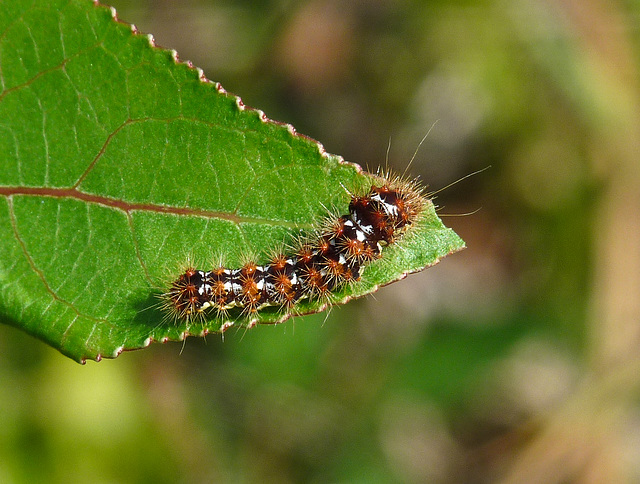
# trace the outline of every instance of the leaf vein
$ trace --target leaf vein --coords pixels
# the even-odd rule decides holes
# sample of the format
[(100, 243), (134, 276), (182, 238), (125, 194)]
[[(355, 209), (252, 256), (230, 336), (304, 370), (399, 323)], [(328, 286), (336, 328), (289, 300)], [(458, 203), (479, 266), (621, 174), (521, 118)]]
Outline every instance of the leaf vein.
[(71, 303), (61, 297), (52, 289), (42, 271), (38, 267), (29, 252), (24, 241), (20, 235), (14, 210), (12, 197), (8, 197), (9, 216), (10, 216), (13, 233), (23, 252), (31, 268), (41, 281), (46, 291), (57, 301), (67, 306), (75, 312), (77, 316), (82, 316), (87, 318), (96, 322), (107, 322), (100, 318), (96, 318), (85, 314), (81, 314), (77, 308)]

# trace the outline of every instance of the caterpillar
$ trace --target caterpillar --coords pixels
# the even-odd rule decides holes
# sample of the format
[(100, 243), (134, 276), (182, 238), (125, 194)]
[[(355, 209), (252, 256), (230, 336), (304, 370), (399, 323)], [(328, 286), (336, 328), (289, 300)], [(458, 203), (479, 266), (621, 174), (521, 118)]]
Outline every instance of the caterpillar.
[(347, 213), (342, 215), (328, 215), (314, 233), (293, 245), (288, 252), (283, 250), (274, 253), (263, 266), (251, 260), (238, 268), (227, 268), (222, 265), (206, 270), (188, 267), (171, 283), (168, 290), (161, 296), (165, 307), (176, 321), (188, 321), (198, 318), (206, 318), (209, 314), (219, 315), (238, 307), (243, 314), (250, 316), (267, 307), (276, 306), (289, 313), (298, 301), (306, 299), (328, 299), (335, 290), (358, 281), (362, 270), (367, 264), (383, 256), (384, 247), (394, 244), (421, 215), (428, 200), (419, 181), (397, 177), (380, 177), (365, 193), (351, 195)]

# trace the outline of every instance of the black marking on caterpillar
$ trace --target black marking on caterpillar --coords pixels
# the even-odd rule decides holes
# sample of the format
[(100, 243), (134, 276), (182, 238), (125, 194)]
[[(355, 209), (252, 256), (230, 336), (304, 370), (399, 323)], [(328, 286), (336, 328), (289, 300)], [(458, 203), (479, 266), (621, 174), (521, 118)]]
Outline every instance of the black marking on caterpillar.
[(395, 243), (421, 215), (428, 200), (417, 180), (407, 180), (400, 177), (388, 178), (380, 177), (365, 194), (352, 194), (347, 214), (327, 217), (319, 230), (309, 237), (294, 244), (289, 252), (283, 251), (276, 253), (263, 266), (251, 261), (238, 268), (233, 269), (222, 266), (207, 270), (187, 267), (161, 297), (170, 317), (176, 321), (191, 321), (197, 319), (206, 319), (208, 315), (219, 316), (236, 307), (249, 317), (268, 307), (275, 307), (287, 314), (292, 314), (296, 302), (307, 299), (323, 299), (329, 302), (332, 293), (346, 285), (357, 283), (363, 266), (383, 256), (384, 247)]

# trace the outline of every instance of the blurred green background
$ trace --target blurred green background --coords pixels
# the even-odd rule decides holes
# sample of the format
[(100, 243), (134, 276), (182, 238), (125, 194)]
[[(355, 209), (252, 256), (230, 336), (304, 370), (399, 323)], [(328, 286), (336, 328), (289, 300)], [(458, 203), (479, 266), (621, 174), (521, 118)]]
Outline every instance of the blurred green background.
[(548, 483), (640, 482), (640, 2), (632, 0), (411, 1), (407, 0), (311, 1), (113, 1), (120, 18), (155, 36), (158, 45), (173, 48), (250, 105), (322, 142), (328, 151), (374, 169), (384, 164), (390, 137), (389, 164), (404, 171), (420, 140), (437, 120), (409, 170), (436, 190), (480, 168), (492, 167), (437, 194), (443, 220), (465, 239), (469, 248), (434, 267), (330, 313), (296, 319), (280, 325), (162, 345), (82, 367), (12, 327), (0, 327), (0, 482), (16, 482), (445, 483), (533, 482)]

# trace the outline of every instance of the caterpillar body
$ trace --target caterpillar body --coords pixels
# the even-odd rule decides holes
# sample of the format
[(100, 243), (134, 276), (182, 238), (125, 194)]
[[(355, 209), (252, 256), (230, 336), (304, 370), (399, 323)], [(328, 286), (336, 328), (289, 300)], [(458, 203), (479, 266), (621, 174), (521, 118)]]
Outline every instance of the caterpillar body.
[(238, 308), (249, 317), (266, 307), (278, 306), (286, 313), (291, 313), (297, 302), (306, 299), (330, 299), (331, 294), (345, 285), (358, 283), (363, 266), (383, 256), (384, 247), (395, 243), (421, 215), (428, 200), (418, 181), (396, 178), (380, 178), (364, 193), (351, 195), (347, 214), (328, 216), (312, 235), (293, 245), (290, 250), (277, 252), (261, 265), (251, 260), (238, 268), (217, 267), (207, 270), (188, 267), (171, 283), (169, 288), (162, 296), (166, 308), (175, 320), (191, 320), (224, 313), (233, 308)]

